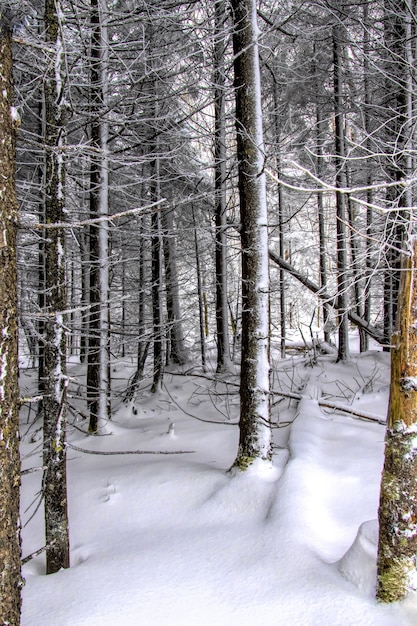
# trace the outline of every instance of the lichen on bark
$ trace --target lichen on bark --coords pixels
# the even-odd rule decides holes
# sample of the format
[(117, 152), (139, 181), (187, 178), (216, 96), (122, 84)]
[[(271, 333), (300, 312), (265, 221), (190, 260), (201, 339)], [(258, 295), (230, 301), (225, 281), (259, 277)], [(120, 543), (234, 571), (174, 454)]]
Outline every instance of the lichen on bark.
[(404, 257), (398, 305), (397, 329), (392, 338), (390, 399), (388, 413), (388, 421), (385, 442), (385, 457), (381, 485), (379, 513), (378, 578), (377, 585), (377, 598), (383, 602), (391, 602), (401, 600), (409, 591), (417, 588), (417, 391), (414, 383), (417, 379), (417, 284), (416, 278), (417, 264), (417, 240), (413, 238), (410, 254)]
[(11, 24), (3, 5), (0, 9), (0, 208), (0, 407), (0, 619), (2, 623), (17, 626), (20, 622), (21, 591), (22, 583), (20, 564), (20, 527), (19, 512), (20, 478), (18, 406), (17, 298), (16, 254), (16, 237), (17, 207), (15, 187), (15, 124), (12, 117), (13, 97)]

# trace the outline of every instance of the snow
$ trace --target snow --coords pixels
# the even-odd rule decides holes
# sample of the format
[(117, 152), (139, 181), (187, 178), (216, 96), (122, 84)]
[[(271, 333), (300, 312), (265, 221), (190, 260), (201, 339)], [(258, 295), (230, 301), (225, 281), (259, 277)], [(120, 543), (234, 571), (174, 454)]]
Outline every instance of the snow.
[[(317, 395), (384, 417), (388, 406), (389, 355), (377, 351), (353, 356), (347, 364), (335, 364), (331, 356), (321, 357), (312, 368), (302, 356), (281, 360), (272, 358), (275, 389), (296, 391), (302, 395), (301, 401), (274, 398), (273, 421), (291, 425), (274, 429), (274, 463), (257, 462), (245, 473), (228, 472), (238, 449), (238, 395), (220, 395), (237, 389), (212, 375), (167, 373), (164, 388), (155, 398), (144, 390), (131, 404), (115, 403), (113, 418), (100, 437), (87, 436), (71, 428), (68, 442), (80, 448), (103, 452), (130, 451), (184, 451), (177, 455), (132, 454), (94, 455), (68, 449), (68, 485), (72, 568), (45, 577), (44, 554), (31, 559), (24, 567), (22, 626), (195, 626), (285, 626), (412, 626), (417, 620), (417, 595), (412, 592), (404, 602), (391, 606), (379, 605), (374, 598), (376, 569), (377, 511), (383, 454), (384, 426), (320, 408)], [(42, 506), (36, 511), (41, 471), (22, 477), (23, 557), (44, 545)], [(24, 468), (40, 465), (40, 447), (24, 415), (22, 450)], [(126, 361), (113, 370), (113, 378), (123, 391), (134, 366)], [(33, 369), (21, 377), (24, 395), (37, 379)], [(71, 381), (80, 371), (79, 364), (70, 366)], [(88, 429), (82, 420), (76, 426)]]

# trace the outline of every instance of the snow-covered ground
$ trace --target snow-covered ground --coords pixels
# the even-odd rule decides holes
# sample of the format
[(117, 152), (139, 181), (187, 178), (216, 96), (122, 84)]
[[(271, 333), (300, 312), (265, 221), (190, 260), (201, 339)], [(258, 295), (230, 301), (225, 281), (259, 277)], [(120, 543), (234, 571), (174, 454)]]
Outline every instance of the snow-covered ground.
[[(68, 482), (72, 568), (46, 577), (43, 553), (24, 565), (23, 626), (409, 626), (417, 624), (417, 597), (413, 593), (403, 602), (393, 606), (380, 605), (374, 600), (378, 494), (383, 455), (384, 426), (319, 407), (318, 397), (384, 418), (386, 414), (389, 382), (389, 355), (374, 350), (363, 355), (354, 355), (348, 365), (335, 364), (332, 356), (321, 357), (312, 368), (304, 356), (274, 361), (273, 387), (277, 391), (297, 391), (303, 395), (300, 401), (275, 396), (273, 409), (275, 450), (272, 467), (261, 465), (239, 475), (228, 472), (237, 452), (238, 388), (223, 381), (238, 383), (235, 375), (214, 382), (215, 375), (166, 374), (164, 391), (156, 398), (143, 394), (130, 404), (116, 403), (113, 419), (105, 428), (102, 436), (90, 437), (71, 427), (68, 442), (83, 449), (104, 452), (150, 451), (185, 452), (177, 455), (136, 454), (94, 455), (68, 449)], [(40, 471), (22, 477), (23, 557), (44, 545), (42, 504), (36, 512), (40, 487)], [(30, 428), (23, 417), (23, 468), (40, 465), (40, 441), (32, 436), (37, 424)], [(134, 366), (124, 363), (112, 373), (121, 391), (125, 386)], [(29, 370), (22, 377), (22, 391), (30, 390), (36, 372)], [(78, 421), (77, 428), (86, 429), (85, 421)]]

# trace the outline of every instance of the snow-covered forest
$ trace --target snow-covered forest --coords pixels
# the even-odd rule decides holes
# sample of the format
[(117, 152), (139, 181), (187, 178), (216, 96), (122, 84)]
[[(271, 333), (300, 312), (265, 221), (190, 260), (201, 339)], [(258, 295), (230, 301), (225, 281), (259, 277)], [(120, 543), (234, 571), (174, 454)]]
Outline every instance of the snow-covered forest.
[(315, 2), (271, 0), (3, 0), (0, 15), (0, 623), (16, 626), (175, 624), (412, 625), (417, 618), (417, 444), (417, 288), (414, 281), (417, 253), (414, 222), (417, 6), (413, 0), (319, 0)]

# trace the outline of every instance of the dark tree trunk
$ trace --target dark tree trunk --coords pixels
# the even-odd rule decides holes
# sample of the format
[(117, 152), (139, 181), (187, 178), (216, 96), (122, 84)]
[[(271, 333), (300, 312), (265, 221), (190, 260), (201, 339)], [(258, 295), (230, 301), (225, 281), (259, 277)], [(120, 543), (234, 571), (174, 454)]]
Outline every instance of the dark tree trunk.
[(384, 63), (385, 86), (382, 107), (385, 117), (384, 124), (386, 160), (385, 166), (387, 179), (389, 183), (398, 181), (399, 185), (387, 187), (386, 200), (387, 208), (393, 210), (387, 217), (386, 233), (386, 267), (384, 283), (384, 329), (387, 346), (393, 330), (396, 315), (401, 263), (400, 252), (405, 234), (407, 218), (400, 209), (406, 205), (406, 196), (401, 184), (407, 174), (405, 150), (407, 142), (407, 86), (406, 35), (405, 18), (407, 3), (403, 0), (385, 0), (384, 33), (385, 44), (384, 49), (385, 58)]
[(224, 372), (230, 367), (230, 358), (228, 320), (227, 281), (227, 239), (226, 235), (227, 223), (227, 215), (226, 180), (227, 176), (226, 161), (226, 125), (225, 102), (225, 53), (227, 42), (226, 22), (227, 18), (224, 0), (216, 0), (215, 5), (214, 71), (214, 83), (215, 87), (214, 100), (215, 123), (214, 142), (215, 166), (215, 224), (216, 228), (215, 249), (216, 273), (216, 319), (217, 341), (217, 373)]
[[(345, 361), (349, 356), (348, 317), (348, 275), (346, 221), (346, 196), (340, 191), (336, 191), (336, 215), (337, 219), (336, 226), (338, 300), (338, 361)], [(343, 79), (342, 66), (342, 26), (338, 24), (333, 27), (333, 56), (334, 78), (334, 102), (335, 124), (335, 152), (336, 186), (338, 190), (344, 187), (346, 182), (345, 166), (344, 133)]]
[(20, 537), (19, 504), (20, 484), (19, 431), (18, 410), (19, 406), (18, 383), (17, 287), (16, 249), (17, 205), (15, 187), (15, 136), (16, 124), (11, 114), (13, 109), (12, 44), (12, 25), (8, 22), (7, 8), (0, 6), (0, 138), (0, 247), (0, 434), (0, 619), (2, 623), (17, 626), (20, 622), (21, 595), (22, 581), (20, 570)]
[[(87, 363), (87, 403), (89, 414), (89, 432), (93, 433), (97, 432), (99, 415), (100, 379), (100, 262), (99, 223), (89, 225), (89, 317)], [(101, 71), (100, 56), (101, 36), (98, 0), (91, 0), (91, 26), (92, 30), (90, 70), (90, 101), (91, 115), (90, 138), (93, 149), (90, 164), (90, 180), (89, 203), (90, 218), (95, 219), (99, 217), (100, 209), (100, 160), (99, 153), (101, 144), (100, 127), (101, 95)]]
[(268, 232), (264, 166), (259, 59), (257, 35), (256, 0), (233, 0), (232, 5), (234, 25), (233, 33), (236, 110), (236, 124), (241, 224), (242, 266), (242, 337), (240, 399), (240, 431), (239, 448), (235, 466), (244, 469), (256, 459), (271, 460), (271, 440), (269, 402), (269, 288), (268, 265)]
[(187, 352), (185, 348), (183, 328), (181, 314), (177, 265), (177, 258), (172, 207), (164, 207), (161, 213), (161, 217), (163, 232), (163, 250), (165, 274), (167, 316), (167, 330), (170, 340), (169, 354), (167, 356), (168, 360), (176, 364), (183, 365), (187, 360)]
[[(159, 390), (163, 382), (164, 364), (164, 347), (162, 309), (162, 249), (161, 220), (159, 208), (153, 211), (151, 218), (151, 230), (152, 234), (151, 243), (151, 280), (153, 331), (153, 377), (152, 392), (155, 393)], [(158, 155), (155, 156), (151, 164), (152, 171), (151, 192), (151, 201), (156, 202), (160, 200), (159, 161)]]
[[(43, 402), (44, 424), (44, 463), (45, 467), (44, 482), (46, 545), (46, 568), (47, 574), (69, 567), (69, 548), (66, 481), (66, 449), (65, 445), (66, 423), (66, 339), (64, 313), (66, 307), (65, 272), (65, 252), (64, 229), (59, 226), (48, 230), (45, 245), (45, 307), (48, 314), (45, 323), (45, 348), (44, 353), (45, 395)], [(53, 50), (52, 60), (47, 64), (48, 70), (45, 80), (45, 143), (46, 147), (45, 170), (45, 214), (46, 224), (62, 224), (65, 215), (64, 208), (65, 168), (64, 164), (65, 126), (65, 107), (63, 99), (63, 82), (61, 76), (62, 51), (61, 26), (58, 15), (59, 8), (54, 0), (45, 0), (45, 27), (48, 46)]]

